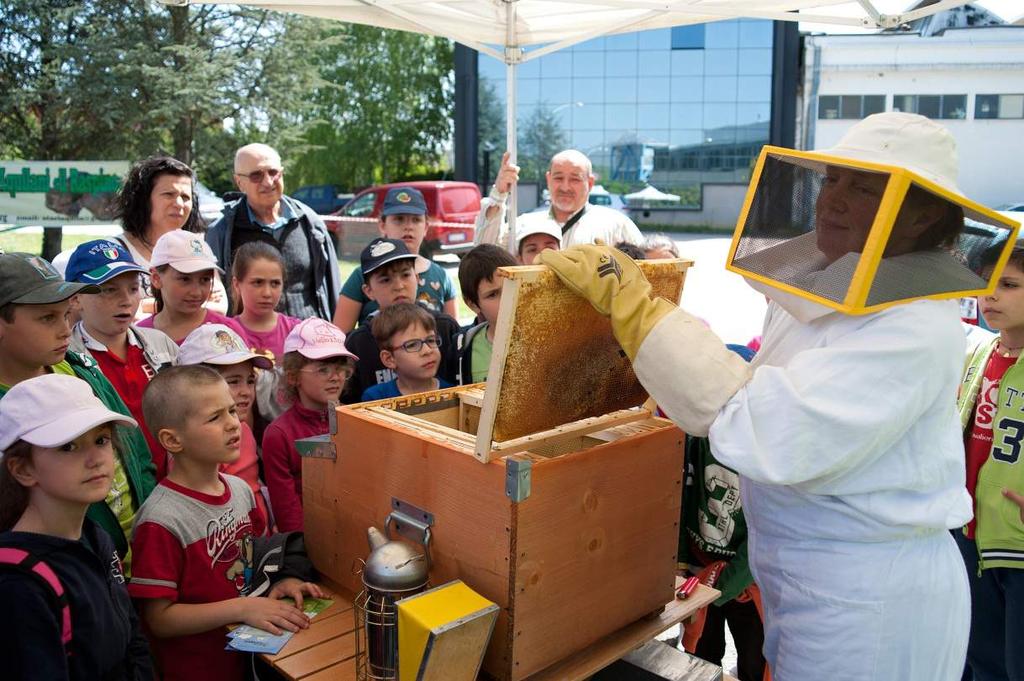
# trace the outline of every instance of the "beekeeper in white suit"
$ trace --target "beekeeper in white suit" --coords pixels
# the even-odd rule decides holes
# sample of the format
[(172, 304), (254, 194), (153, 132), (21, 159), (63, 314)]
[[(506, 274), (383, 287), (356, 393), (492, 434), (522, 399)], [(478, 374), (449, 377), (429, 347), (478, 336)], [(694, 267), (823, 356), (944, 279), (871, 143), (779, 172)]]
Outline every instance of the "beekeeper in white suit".
[[(650, 288), (633, 261), (604, 246), (583, 246), (539, 256), (569, 285), (610, 318), (615, 336), (631, 359), (637, 376), (666, 414), (690, 434), (709, 434), (715, 458), (740, 473), (752, 572), (761, 589), (765, 611), (765, 655), (776, 681), (847, 680), (943, 681), (961, 678), (969, 629), (969, 593), (964, 565), (948, 530), (962, 526), (971, 516), (971, 501), (965, 489), (964, 449), (954, 400), (966, 350), (956, 301), (919, 299), (869, 314), (844, 314), (792, 292), (793, 282), (825, 276), (845, 253), (861, 251), (885, 189), (885, 176), (829, 166), (815, 203), (811, 225), (814, 257), (790, 264), (789, 290), (757, 284), (771, 298), (759, 353), (751, 366), (743, 362), (697, 319), (664, 300), (650, 300)], [(956, 194), (956, 145), (946, 129), (916, 114), (884, 113), (860, 121), (828, 154), (907, 168)], [(963, 212), (937, 201), (908, 202), (896, 222), (884, 256), (893, 257), (927, 249), (929, 257), (957, 237), (948, 233), (949, 216), (963, 226)]]

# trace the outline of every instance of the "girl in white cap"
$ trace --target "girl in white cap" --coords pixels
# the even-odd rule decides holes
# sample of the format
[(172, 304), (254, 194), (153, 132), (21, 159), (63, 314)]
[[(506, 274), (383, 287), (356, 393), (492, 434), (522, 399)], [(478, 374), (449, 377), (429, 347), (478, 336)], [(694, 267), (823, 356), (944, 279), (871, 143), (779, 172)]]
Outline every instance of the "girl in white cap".
[(4, 663), (4, 679), (113, 679), (136, 680), (152, 678), (152, 666), (147, 645), (125, 587), (125, 581), (111, 537), (85, 515), (90, 504), (106, 499), (114, 474), (116, 425), (137, 427), (135, 420), (107, 409), (84, 381), (67, 375), (49, 374), (17, 383), (5, 397), (0, 415), (0, 544), (0, 610), (8, 615), (0, 619), (0, 658)]
[(212, 251), (201, 235), (175, 229), (162, 235), (154, 246), (150, 263), (151, 284), (156, 302), (156, 313), (138, 323), (140, 328), (155, 328), (165, 333), (180, 345), (191, 331), (203, 324), (218, 323), (228, 326), (244, 337), (245, 331), (236, 321), (210, 309), (203, 307), (209, 296), (218, 273), (223, 274)]

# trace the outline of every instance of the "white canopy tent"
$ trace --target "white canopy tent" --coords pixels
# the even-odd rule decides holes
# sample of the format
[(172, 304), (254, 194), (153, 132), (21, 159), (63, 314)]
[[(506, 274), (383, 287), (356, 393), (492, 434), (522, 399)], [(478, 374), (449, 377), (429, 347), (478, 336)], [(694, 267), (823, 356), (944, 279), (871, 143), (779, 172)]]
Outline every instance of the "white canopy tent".
[[(937, 0), (928, 7), (899, 12), (914, 0), (249, 0), (160, 0), (168, 5), (207, 4), (238, 4), (445, 37), (461, 43), (504, 62), (507, 66), (507, 147), (514, 163), (516, 156), (516, 65), (602, 35), (707, 22), (741, 17), (829, 24), (866, 28), (890, 28), (967, 3), (963, 0)], [(511, 245), (515, 231), (515, 192), (511, 193), (509, 211)]]
[(679, 203), (681, 196), (660, 191), (652, 185), (648, 184), (643, 189), (623, 196), (631, 207), (634, 203), (638, 205), (655, 202), (668, 203)]

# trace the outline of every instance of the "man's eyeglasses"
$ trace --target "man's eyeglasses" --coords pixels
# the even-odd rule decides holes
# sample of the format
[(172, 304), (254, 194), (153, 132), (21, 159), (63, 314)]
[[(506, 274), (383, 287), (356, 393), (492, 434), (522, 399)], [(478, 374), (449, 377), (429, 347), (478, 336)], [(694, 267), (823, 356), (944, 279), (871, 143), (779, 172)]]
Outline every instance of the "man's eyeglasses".
[(432, 349), (441, 346), (441, 339), (436, 335), (432, 335), (421, 339), (414, 339), (404, 342), (400, 346), (389, 348), (393, 351), (401, 349), (410, 354), (420, 352), (424, 345)]
[(321, 378), (326, 380), (335, 375), (344, 376), (346, 379), (352, 376), (353, 370), (348, 364), (326, 364), (315, 367), (307, 367), (299, 370), (302, 372), (315, 374)]
[(247, 178), (251, 183), (258, 184), (263, 182), (265, 176), (269, 178), (271, 182), (276, 181), (283, 173), (283, 168), (272, 168), (270, 169), (262, 169), (247, 173), (238, 173), (239, 176)]

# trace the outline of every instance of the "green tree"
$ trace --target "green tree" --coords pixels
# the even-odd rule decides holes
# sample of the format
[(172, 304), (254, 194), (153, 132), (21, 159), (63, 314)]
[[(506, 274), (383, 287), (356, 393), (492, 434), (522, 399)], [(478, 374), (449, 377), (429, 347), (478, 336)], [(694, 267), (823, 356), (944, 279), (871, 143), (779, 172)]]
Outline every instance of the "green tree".
[(302, 140), (308, 146), (289, 164), (291, 182), (339, 184), (351, 188), (426, 174), (437, 168), (451, 133), (454, 85), (452, 44), (444, 39), (373, 27), (335, 22), (322, 24), (321, 50), (314, 56), (322, 83), (311, 94), (312, 105)]
[(497, 94), (496, 87), (489, 79), (482, 76), (479, 80), (478, 101), (478, 147), (481, 152), (480, 164), (483, 163), (483, 149), (486, 144), (490, 144), (494, 149), (488, 154), (490, 166), (486, 176), (493, 181), (497, 174), (500, 164), (501, 158), (506, 146), (506, 130), (505, 111), (502, 101)]
[(545, 174), (552, 156), (566, 147), (566, 135), (560, 124), (557, 113), (545, 102), (540, 102), (518, 131), (518, 164), (521, 168), (521, 178), (529, 180), (536, 180), (543, 183)]

